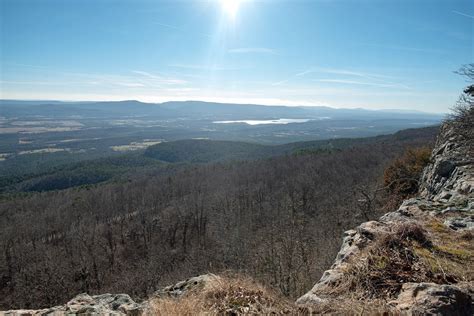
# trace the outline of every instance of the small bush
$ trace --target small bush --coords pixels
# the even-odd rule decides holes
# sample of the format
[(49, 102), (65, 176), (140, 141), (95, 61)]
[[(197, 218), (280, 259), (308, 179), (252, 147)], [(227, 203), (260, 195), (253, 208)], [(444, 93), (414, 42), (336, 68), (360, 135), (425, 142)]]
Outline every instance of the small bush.
[(404, 199), (417, 193), (419, 188), (419, 180), (424, 169), (430, 161), (431, 152), (431, 148), (427, 147), (423, 147), (419, 148), (413, 148), (406, 151), (403, 156), (395, 160), (384, 172), (384, 184), (390, 193), (401, 199)]
[(461, 67), (457, 72), (459, 74), (468, 79), (469, 85), (465, 88), (456, 105), (452, 110), (452, 112), (448, 119), (447, 123), (454, 127), (456, 130), (456, 134), (460, 136), (471, 143), (474, 139), (474, 64), (468, 64)]
[(426, 232), (419, 224), (413, 223), (405, 223), (397, 225), (394, 229), (394, 233), (387, 234), (381, 237), (379, 242), (380, 246), (385, 248), (392, 249), (400, 249), (406, 247), (407, 242), (414, 241), (418, 242), (421, 246), (430, 247), (431, 243), (426, 234)]
[(432, 245), (426, 234), (426, 231), (419, 224), (411, 223), (406, 223), (408, 224), (403, 224), (398, 226), (395, 231), (395, 233), (400, 239), (414, 241), (418, 242), (420, 245), (428, 247)]

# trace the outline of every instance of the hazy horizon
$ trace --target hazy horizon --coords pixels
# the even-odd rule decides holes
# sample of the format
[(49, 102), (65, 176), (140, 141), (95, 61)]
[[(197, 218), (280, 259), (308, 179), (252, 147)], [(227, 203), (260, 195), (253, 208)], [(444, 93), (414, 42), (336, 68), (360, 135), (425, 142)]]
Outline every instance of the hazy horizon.
[(440, 115), (446, 115), (450, 112), (449, 108), (446, 112), (439, 112), (420, 110), (415, 109), (387, 108), (373, 109), (361, 107), (338, 107), (322, 105), (297, 105), (275, 104), (266, 104), (244, 103), (235, 103), (211, 101), (186, 99), (187, 100), (172, 100), (160, 102), (147, 102), (134, 99), (124, 100), (120, 99), (114, 100), (61, 100), (49, 99), (51, 100), (43, 99), (0, 99), (0, 102), (42, 102), (46, 103), (50, 102), (57, 103), (69, 103), (73, 104), (78, 103), (109, 103), (118, 102), (116, 103), (125, 102), (138, 102), (143, 104), (158, 105), (166, 104), (167, 103), (180, 102), (184, 103), (189, 102), (205, 103), (212, 104), (232, 105), (255, 106), (261, 106), (270, 107), (275, 106), (279, 107), (300, 108), (311, 107), (318, 108), (327, 108), (337, 110), (363, 110), (370, 111), (393, 112), (420, 113)]

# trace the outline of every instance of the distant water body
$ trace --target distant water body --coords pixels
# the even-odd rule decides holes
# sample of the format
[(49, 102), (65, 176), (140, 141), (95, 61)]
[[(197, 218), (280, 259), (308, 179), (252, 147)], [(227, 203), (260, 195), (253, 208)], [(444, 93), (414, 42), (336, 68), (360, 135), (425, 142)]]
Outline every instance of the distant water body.
[(242, 123), (250, 125), (266, 125), (271, 124), (280, 125), (284, 125), (292, 123), (305, 123), (310, 121), (314, 119), (274, 119), (272, 120), (244, 120), (222, 121), (215, 121), (212, 123), (219, 124), (227, 124)]

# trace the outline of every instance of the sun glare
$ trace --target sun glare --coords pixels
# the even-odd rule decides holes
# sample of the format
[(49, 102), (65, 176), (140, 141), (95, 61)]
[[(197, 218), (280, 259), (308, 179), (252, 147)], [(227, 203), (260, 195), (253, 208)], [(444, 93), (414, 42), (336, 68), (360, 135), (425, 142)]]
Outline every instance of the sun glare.
[(236, 16), (239, 9), (240, 3), (243, 1), (241, 0), (219, 0), (221, 4), (222, 10), (229, 16), (233, 18)]

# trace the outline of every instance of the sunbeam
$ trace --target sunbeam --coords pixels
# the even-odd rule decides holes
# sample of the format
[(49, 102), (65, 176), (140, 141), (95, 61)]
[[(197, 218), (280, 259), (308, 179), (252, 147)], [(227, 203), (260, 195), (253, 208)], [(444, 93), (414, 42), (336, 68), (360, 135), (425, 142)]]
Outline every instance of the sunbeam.
[(223, 12), (229, 17), (233, 19), (235, 18), (238, 12), (242, 0), (218, 0), (220, 1)]

